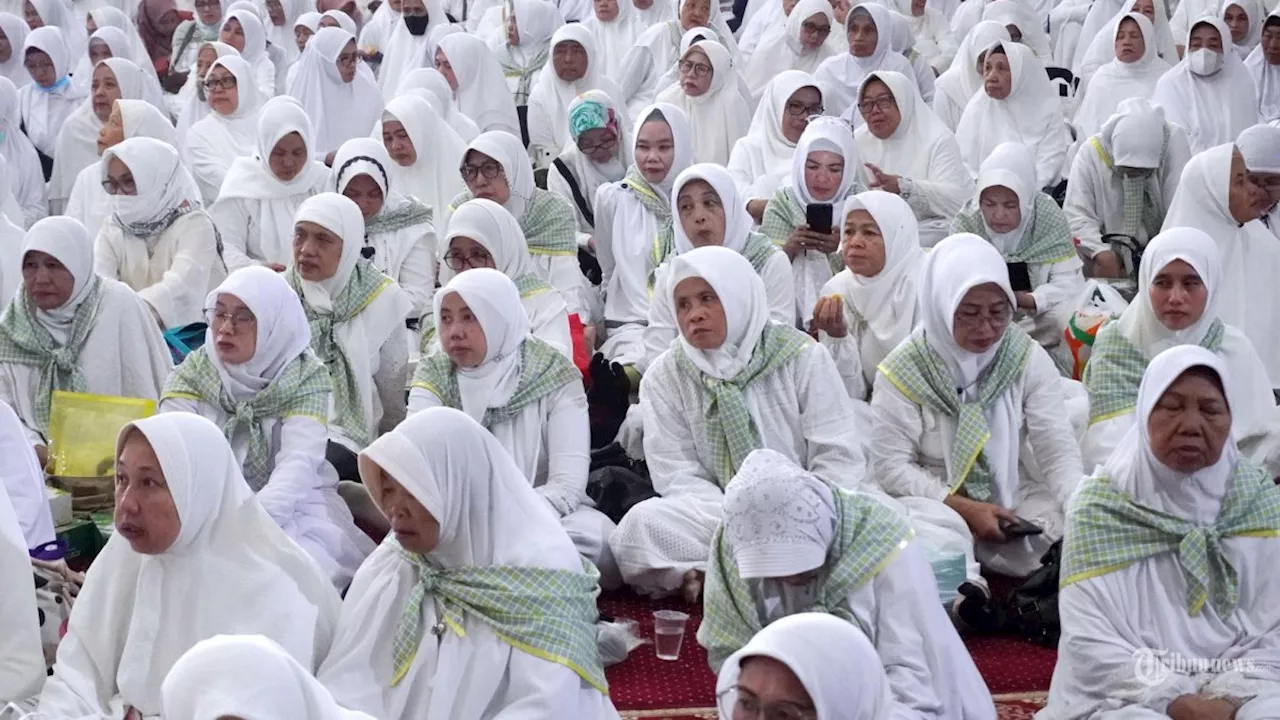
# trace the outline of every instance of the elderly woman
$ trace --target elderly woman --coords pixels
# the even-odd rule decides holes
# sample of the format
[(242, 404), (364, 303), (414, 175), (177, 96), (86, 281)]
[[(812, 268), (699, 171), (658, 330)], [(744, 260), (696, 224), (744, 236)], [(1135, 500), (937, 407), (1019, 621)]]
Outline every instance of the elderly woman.
[(1063, 506), (1083, 474), (1079, 449), (1064, 407), (1059, 375), (1047, 353), (1013, 322), (1016, 299), (1003, 258), (990, 243), (974, 235), (961, 234), (945, 239), (926, 256), (918, 279), (920, 324), (879, 366), (871, 401), (875, 419), (871, 456), (872, 469), (882, 488), (909, 508), (912, 520), (955, 535), (958, 542), (974, 548), (977, 564), (970, 558), (968, 577), (973, 590), (985, 595), (985, 581), (978, 575), (978, 563), (999, 573), (1022, 578), (1039, 567), (1042, 554), (1062, 535)]
[(749, 127), (751, 109), (740, 91), (730, 54), (726, 48), (718, 43), (708, 40), (693, 45), (682, 55), (678, 64), (680, 81), (657, 94), (657, 102), (670, 104), (682, 110), (690, 120), (694, 158), (697, 162), (723, 164), (729, 163), (736, 143), (746, 135)]
[(23, 243), (22, 266), (23, 287), (0, 319), (0, 397), (15, 409), (44, 466), (52, 392), (59, 390), (117, 396), (157, 399), (173, 362), (148, 304), (127, 286), (93, 271), (94, 245), (83, 225), (70, 218), (57, 217), (44, 219), (32, 227)]
[(1275, 638), (1280, 636), (1280, 608), (1272, 601), (1280, 591), (1280, 581), (1270, 569), (1280, 545), (1280, 494), (1271, 475), (1239, 456), (1232, 432), (1235, 408), (1245, 400), (1234, 395), (1226, 362), (1206, 348), (1181, 345), (1160, 353), (1146, 369), (1138, 393), (1136, 421), (1105, 465), (1082, 483), (1068, 510), (1059, 602), (1062, 635), (1045, 718), (1064, 718), (1118, 711), (1133, 718), (1266, 718), (1280, 716), (1280, 677), (1273, 662)]
[(1011, 42), (1010, 34), (1004, 26), (995, 21), (983, 21), (976, 24), (961, 41), (951, 66), (937, 78), (936, 93), (931, 104), (939, 119), (950, 130), (955, 131), (969, 102), (975, 95), (983, 90), (984, 82), (985, 54), (996, 42)]
[(586, 245), (595, 231), (595, 200), (598, 188), (606, 184), (622, 181), (628, 169), (628, 148), (632, 146), (625, 108), (602, 91), (588, 90), (574, 99), (569, 106), (567, 119), (569, 136), (572, 141), (553, 162), (548, 174), (548, 190), (573, 201), (580, 245)]
[(721, 518), (723, 489), (751, 450), (766, 447), (777, 450), (830, 483), (855, 488), (865, 472), (850, 399), (844, 393), (831, 391), (840, 386), (839, 374), (828, 352), (788, 323), (771, 322), (764, 284), (746, 257), (727, 247), (698, 247), (671, 259), (667, 281), (656, 286), (666, 294), (680, 331), (676, 341), (650, 367), (641, 385), (645, 455), (659, 497), (637, 504), (623, 518), (610, 543), (625, 580), (637, 590), (653, 594), (681, 590), (689, 600), (698, 597), (712, 535)]
[[(629, 118), (620, 88), (604, 74), (603, 61), (591, 32), (581, 24), (573, 22), (556, 30), (550, 41), (550, 58), (538, 74), (530, 90), (528, 102), (528, 120), (529, 146), (552, 156), (567, 151), (575, 144), (568, 112), (570, 106), (578, 96), (591, 91), (601, 92), (618, 106), (620, 118)], [(619, 120), (629, 126), (629, 120)]]
[(846, 16), (842, 30), (848, 41), (848, 50), (824, 61), (813, 76), (819, 81), (832, 84), (836, 91), (826, 102), (829, 112), (857, 120), (857, 114), (853, 112), (857, 104), (856, 94), (868, 74), (875, 71), (895, 71), (913, 79), (925, 102), (932, 102), (935, 93), (934, 72), (918, 57), (915, 63), (892, 48), (893, 28), (893, 11), (881, 5), (870, 2), (862, 2), (855, 6)]
[(1257, 91), (1250, 75), (1239, 56), (1229, 46), (1231, 39), (1226, 23), (1215, 17), (1202, 17), (1193, 24), (1187, 36), (1186, 54), (1182, 60), (1157, 81), (1151, 101), (1164, 108), (1169, 120), (1187, 130), (1192, 152), (1199, 153), (1222, 143), (1232, 142), (1240, 132), (1259, 121)]
[(434, 101), (410, 94), (397, 97), (388, 103), (374, 132), (374, 139), (381, 139), (387, 152), (394, 163), (388, 168), (390, 184), (397, 188), (397, 192), (407, 198), (412, 198), (432, 210), (435, 237), (443, 235), (446, 229), (444, 222), (445, 211), (452, 199), (466, 188), (459, 171), (466, 149), (466, 141), (445, 121), (443, 112), (434, 105)]
[[(228, 632), (259, 633), (280, 644), (303, 667), (313, 671), (328, 652), (339, 613), (339, 596), (311, 559), (286, 536), (256, 500), (240, 472), (240, 465), (221, 430), (209, 420), (185, 412), (133, 422), (122, 429), (116, 447), (115, 532), (97, 558), (77, 599), (51, 675), (40, 698), (39, 713), (51, 717), (158, 717), (161, 712), (161, 685), (174, 663), (197, 642)], [(201, 600), (201, 612), (190, 612), (192, 598)]]
[(760, 42), (751, 53), (743, 72), (744, 79), (753, 93), (760, 93), (774, 77), (786, 71), (796, 70), (811, 74), (827, 59), (837, 54), (838, 50), (830, 40), (833, 29), (838, 34), (842, 28), (838, 26), (830, 3), (825, 0), (798, 0), (785, 17), (780, 17), (761, 35)]
[(1114, 35), (1114, 58), (1098, 69), (1078, 92), (1079, 102), (1073, 121), (1078, 134), (1087, 138), (1097, 133), (1125, 100), (1132, 98), (1150, 99), (1160, 78), (1173, 66), (1157, 56), (1156, 36), (1150, 21), (1140, 13), (1128, 14), (1116, 25)]
[(558, 717), (591, 720), (616, 719), (596, 647), (597, 573), (584, 565), (555, 516), (495, 437), (460, 410), (438, 407), (419, 412), (360, 454), (362, 480), (394, 530), (363, 566), (347, 596), (335, 643), (318, 675), (340, 705), (389, 720), (429, 717), (479, 717), (489, 713), (519, 713), (521, 708)]
[(0, 76), (0, 136), (0, 151), (10, 164), (7, 173), (10, 179), (13, 196), (21, 213), (9, 219), (18, 226), (25, 228), (48, 215), (47, 195), (41, 160), (38, 151), (22, 129), (22, 119), (18, 92), (13, 82)]
[(457, 32), (443, 37), (434, 53), (434, 64), (454, 91), (459, 111), (473, 120), (481, 132), (505, 132), (518, 140), (522, 137), (518, 115), (514, 101), (506, 85), (500, 65), (484, 41), (477, 37)]

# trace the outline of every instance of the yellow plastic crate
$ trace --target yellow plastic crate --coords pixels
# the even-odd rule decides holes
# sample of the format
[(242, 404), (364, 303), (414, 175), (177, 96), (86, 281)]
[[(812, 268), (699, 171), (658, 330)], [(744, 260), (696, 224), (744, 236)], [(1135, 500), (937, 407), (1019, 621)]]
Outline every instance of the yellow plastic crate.
[(52, 397), (49, 432), (53, 475), (64, 477), (107, 477), (114, 474), (116, 440), (121, 428), (128, 423), (153, 415), (157, 409), (155, 400), (55, 391)]

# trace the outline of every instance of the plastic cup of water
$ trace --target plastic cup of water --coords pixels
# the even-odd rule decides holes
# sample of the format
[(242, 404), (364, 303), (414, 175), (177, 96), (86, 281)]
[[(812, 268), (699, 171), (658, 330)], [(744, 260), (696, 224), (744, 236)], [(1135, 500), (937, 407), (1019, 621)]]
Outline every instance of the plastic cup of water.
[(659, 659), (673, 661), (678, 660), (685, 632), (685, 628), (689, 615), (683, 612), (671, 610), (659, 610), (653, 612), (654, 620), (654, 633), (656, 654)]

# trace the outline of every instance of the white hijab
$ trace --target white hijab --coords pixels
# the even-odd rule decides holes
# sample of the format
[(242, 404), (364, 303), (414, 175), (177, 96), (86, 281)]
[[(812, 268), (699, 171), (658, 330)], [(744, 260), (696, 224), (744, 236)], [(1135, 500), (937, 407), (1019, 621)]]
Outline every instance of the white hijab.
[(1246, 57), (1259, 45), (1261, 34), (1267, 11), (1260, 0), (1223, 0), (1219, 8), (1219, 16), (1225, 20), (1226, 12), (1231, 6), (1235, 6), (1244, 11), (1248, 20), (1248, 27), (1245, 38), (1239, 43), (1235, 43), (1232, 37), (1232, 46), (1235, 51), (1242, 59)]
[(982, 193), (989, 188), (1004, 187), (1013, 192), (1018, 199), (1020, 214), (1019, 224), (1014, 230), (999, 234), (986, 225), (985, 216), (979, 216), (990, 243), (1004, 256), (1017, 250), (1034, 218), (1035, 204), (1039, 191), (1036, 181), (1034, 159), (1026, 146), (1016, 142), (1002, 142), (993, 149), (980, 166), (975, 186), (974, 196), (980, 205)]
[(358, 60), (356, 74), (350, 83), (344, 83), (336, 64), (339, 54), (355, 37), (340, 28), (322, 27), (311, 39), (296, 64), (289, 84), (289, 94), (296, 98), (306, 112), (314, 127), (315, 139), (313, 154), (320, 156), (336, 150), (348, 139), (367, 136), (381, 114), (383, 106), (382, 96), (367, 64)]
[(122, 56), (130, 59), (152, 77), (156, 77), (154, 64), (131, 16), (116, 7), (102, 6), (87, 13), (94, 22), (98, 31), (109, 27), (118, 29), (124, 34), (128, 41), (129, 53)]
[[(936, 79), (935, 86), (935, 108), (944, 96), (949, 104), (960, 113), (966, 108), (971, 98), (983, 88), (983, 77), (977, 66), (978, 58), (997, 42), (1007, 43), (1012, 41), (1006, 28), (997, 22), (983, 21), (975, 25), (960, 43), (951, 66)], [(957, 113), (954, 122), (957, 126), (961, 117)], [(948, 126), (954, 131), (955, 126)]]
[[(1259, 118), (1257, 94), (1253, 81), (1238, 55), (1233, 52), (1223, 52), (1223, 66), (1210, 76), (1200, 76), (1191, 71), (1190, 62), (1192, 53), (1188, 52), (1187, 56), (1158, 81), (1152, 99), (1154, 103), (1163, 107), (1170, 121), (1182, 126), (1187, 132), (1193, 154), (1220, 144), (1231, 142), (1246, 128), (1257, 123)], [(1215, 17), (1202, 17), (1193, 22), (1188, 32), (1188, 45), (1191, 32), (1202, 23), (1212, 25), (1220, 34), (1225, 49), (1230, 49), (1230, 33), (1224, 21)]]
[(675, 180), (670, 197), (670, 205), (673, 210), (674, 249), (677, 256), (692, 251), (695, 247), (687, 234), (679, 217), (678, 206), (678, 196), (685, 185), (700, 180), (709, 184), (719, 197), (724, 211), (725, 219), (723, 246), (739, 254), (744, 253), (754, 222), (747, 212), (732, 178), (722, 166), (706, 163), (693, 165), (679, 173)]
[(70, 336), (76, 313), (87, 298), (95, 272), (93, 265), (94, 257), (93, 236), (77, 221), (68, 217), (56, 216), (40, 220), (31, 227), (21, 245), (20, 264), (27, 254), (34, 251), (44, 253), (59, 261), (73, 277), (73, 289), (66, 302), (57, 308), (50, 310), (36, 309), (34, 315), (35, 322), (48, 331), (55, 341), (61, 345), (66, 343)]
[(770, 658), (786, 666), (800, 681), (813, 703), (818, 719), (839, 718), (843, 720), (891, 720), (894, 716), (895, 700), (875, 647), (854, 624), (826, 613), (806, 612), (785, 617), (770, 624), (755, 635), (748, 644), (730, 656), (721, 668), (717, 682), (717, 694), (737, 685), (743, 662), (756, 657)]
[[(1260, 122), (1270, 122), (1280, 119), (1280, 65), (1273, 65), (1267, 62), (1262, 46), (1258, 44), (1249, 54), (1244, 63), (1254, 81), (1258, 99)], [(1280, 7), (1266, 17), (1260, 27), (1264, 28), (1273, 18), (1280, 24)]]
[(1048, 35), (1044, 32), (1042, 18), (1036, 18), (1026, 7), (1016, 0), (997, 0), (986, 5), (982, 14), (982, 20), (997, 22), (1006, 27), (1015, 26), (1022, 35), (1019, 43), (1029, 47), (1037, 58), (1044, 62), (1050, 61), (1052, 54)]
[[(140, 433), (153, 448), (182, 525), (172, 546), (157, 555), (141, 555), (118, 533), (108, 541), (80, 593), (50, 681), (41, 699), (40, 712), (55, 717), (81, 717), (86, 711), (84, 699), (118, 695), (146, 717), (160, 714), (162, 681), (180, 657), (196, 643), (222, 633), (260, 633), (280, 644), (303, 668), (314, 669), (327, 652), (341, 604), (329, 580), (261, 507), (241, 474), (240, 465), (220, 428), (195, 414), (170, 413), (125, 425), (117, 443), (117, 454), (130, 434)], [(202, 598), (202, 612), (190, 613), (191, 597)], [(92, 708), (94, 716), (107, 709)]]
[[(176, 126), (180, 140), (176, 147), (185, 152), (185, 142), (187, 134), (193, 125), (208, 116), (211, 111), (202, 87), (198, 87), (205, 78), (197, 73), (197, 66), (194, 61), (187, 81), (178, 96), (181, 107), (178, 114)], [(193, 57), (197, 58), (201, 50), (207, 45), (215, 51), (215, 59), (227, 56), (236, 56), (240, 54), (231, 46), (215, 40), (199, 44)]]
[(473, 120), (480, 131), (502, 130), (519, 137), (520, 125), (513, 97), (508, 89), (503, 73), (496, 59), (482, 40), (470, 35), (455, 33), (442, 38), (439, 43), (439, 48), (448, 60), (458, 83), (455, 95), (459, 111)]
[(853, 134), (858, 162), (874, 165), (887, 173), (925, 180), (930, 179), (930, 171), (935, 168), (935, 159), (941, 151), (955, 152), (955, 137), (921, 96), (913, 80), (899, 72), (885, 71), (870, 74), (866, 80), (874, 78), (884, 83), (894, 97), (900, 116), (899, 125), (888, 138), (878, 139), (864, 123)]
[(215, 635), (197, 643), (176, 662), (162, 685), (163, 717), (169, 720), (206, 720), (224, 717), (259, 718), (305, 718), (309, 720), (374, 720), (370, 715), (340, 708), (326, 689), (314, 678), (311, 670), (301, 664), (275, 642), (261, 635)]
[(704, 279), (716, 293), (724, 310), (726, 322), (726, 338), (720, 347), (710, 350), (697, 349), (681, 333), (678, 340), (687, 356), (700, 371), (716, 379), (731, 380), (750, 362), (769, 319), (769, 310), (764, 283), (744, 256), (728, 247), (706, 246), (687, 251), (671, 259), (671, 273), (668, 287), (673, 296), (669, 300), (675, 308), (674, 294), (679, 283), (686, 279), (696, 277)]
[(775, 76), (765, 88), (746, 135), (736, 143), (733, 149), (736, 155), (745, 157), (750, 173), (750, 184), (742, 189), (749, 190), (749, 197), (770, 198), (776, 189), (786, 181), (793, 168), (793, 157), (796, 153), (796, 144), (788, 140), (783, 133), (782, 125), (787, 116), (787, 105), (792, 95), (807, 86), (816, 89), (822, 98), (822, 90), (811, 74), (796, 70), (784, 70)]
[(301, 280), (301, 287), (305, 301), (318, 312), (331, 314), (333, 303), (345, 289), (361, 257), (360, 250), (363, 245), (365, 233), (363, 215), (354, 201), (334, 192), (323, 192), (306, 199), (299, 208), (295, 216), (295, 223), (312, 222), (328, 230), (343, 241), (338, 265), (333, 275), (320, 281)]
[[(228, 22), (234, 19), (242, 26), (244, 46), (239, 55), (252, 67), (252, 77), (262, 96), (274, 89), (275, 67), (267, 52), (266, 32), (261, 19), (255, 10), (244, 8), (233, 8), (226, 13), (221, 23), (221, 29), (225, 29)], [(270, 82), (264, 85), (263, 79), (270, 78)], [(263, 97), (263, 101), (269, 98)]]
[(443, 301), (450, 293), (459, 295), (480, 324), (487, 346), (483, 360), (476, 368), (456, 368), (456, 374), (462, 410), (475, 421), (480, 422), (488, 408), (504, 406), (517, 388), (521, 376), (520, 349), (530, 330), (530, 323), (515, 283), (501, 271), (487, 268), (474, 268), (456, 276), (434, 294), (434, 316), (439, 317)]
[[(849, 189), (855, 181), (860, 158), (847, 125), (842, 120), (827, 117), (815, 119), (806, 128), (789, 159), (790, 167), (786, 186), (795, 202), (802, 206), (820, 203), (838, 205), (844, 201)], [(826, 200), (818, 200), (812, 196), (805, 181), (805, 168), (809, 154), (821, 151), (832, 152), (841, 155), (845, 164), (841, 181), (834, 195)]]
[(63, 75), (76, 66), (83, 55), (87, 53), (88, 34), (84, 17), (69, 0), (29, 0), (45, 26), (59, 29), (63, 35), (63, 40), (66, 44), (66, 64), (63, 70)]
[(648, 26), (630, 0), (615, 0), (618, 11), (617, 16), (609, 22), (604, 22), (599, 19), (594, 11), (582, 24), (590, 33), (594, 41), (596, 54), (590, 59), (599, 63), (598, 72), (615, 81), (621, 81), (624, 59), (638, 43), (639, 39), (647, 31)]
[[(605, 75), (603, 63), (598, 52), (595, 38), (585, 25), (577, 22), (560, 27), (551, 38), (549, 52), (553, 55), (556, 46), (564, 42), (576, 42), (583, 47), (588, 59), (586, 74), (578, 80), (571, 83), (561, 80), (555, 71), (554, 63), (550, 58), (539, 73), (530, 92), (529, 105), (539, 107), (544, 113), (559, 147), (567, 150), (572, 143), (568, 121), (568, 107), (579, 94), (599, 89), (620, 102), (624, 100), (621, 89)], [(630, 0), (621, 0), (624, 5)]]
[(522, 218), (537, 189), (534, 181), (532, 165), (519, 137), (502, 131), (486, 131), (477, 136), (466, 148), (467, 153), (475, 151), (493, 159), (501, 165), (509, 186), (509, 199), (502, 206), (517, 220)]
[[(1154, 30), (1146, 17), (1138, 13), (1130, 13), (1124, 17), (1136, 23), (1141, 32), (1146, 47), (1140, 59), (1130, 63), (1121, 62), (1118, 58), (1113, 59), (1100, 67), (1088, 81), (1087, 89), (1075, 117), (1074, 122), (1080, 137), (1087, 138), (1097, 134), (1105, 123), (1117, 110), (1121, 102), (1131, 98), (1151, 99), (1159, 79), (1170, 70), (1170, 65), (1156, 55)], [(1116, 23), (1112, 36), (1113, 42), (1120, 29), (1120, 23)]]
[(29, 33), (29, 28), (24, 19), (14, 14), (6, 12), (0, 12), (0, 31), (8, 41), (12, 49), (9, 59), (0, 64), (0, 77), (6, 78), (19, 87), (23, 86), (31, 82), (31, 78), (24, 65), (24, 55), (20, 50), (25, 44), (26, 37)]
[(378, 85), (381, 89), (383, 100), (388, 102), (396, 96), (399, 86), (407, 73), (417, 68), (434, 66), (435, 47), (431, 35), (432, 30), (449, 23), (442, 0), (427, 0), (424, 4), (427, 13), (428, 23), (425, 33), (416, 36), (409, 32), (402, 15), (396, 16), (389, 29), (377, 78)]
[[(256, 317), (256, 347), (253, 357), (242, 364), (226, 364), (215, 351), (206, 355), (219, 374), (223, 386), (237, 403), (250, 399), (277, 379), (285, 368), (308, 350), (311, 339), (310, 327), (298, 296), (280, 274), (262, 266), (251, 266), (233, 272), (205, 298), (205, 308), (214, 308), (223, 295), (237, 297)], [(206, 346), (212, 348), (215, 341), (213, 328), (208, 328)]]
[[(1218, 316), (1216, 309), (1217, 297), (1221, 279), (1221, 265), (1218, 250), (1212, 239), (1203, 232), (1194, 228), (1178, 227), (1162, 232), (1149, 242), (1145, 250), (1140, 270), (1138, 291), (1131, 303), (1118, 320), (1119, 331), (1148, 358), (1153, 358), (1165, 350), (1178, 345), (1199, 345)], [(1172, 262), (1181, 260), (1191, 266), (1205, 286), (1208, 297), (1202, 316), (1192, 326), (1180, 331), (1171, 331), (1161, 323), (1151, 303), (1150, 292), (1155, 276)]]
[(25, 58), (27, 52), (34, 49), (47, 54), (51, 61), (58, 79), (52, 88), (43, 88), (31, 82), (20, 90), (21, 115), (26, 134), (35, 146), (47, 155), (54, 155), (58, 134), (84, 94), (75, 87), (68, 75), (71, 66), (63, 33), (56, 27), (45, 26), (28, 33), (24, 46), (19, 50), (14, 50)]
[(216, 67), (223, 67), (233, 75), (237, 82), (238, 106), (229, 116), (213, 110), (191, 127), (191, 132), (206, 135), (209, 145), (217, 153), (217, 161), (229, 169), (239, 157), (252, 157), (256, 151), (258, 119), (264, 102), (254, 78), (250, 64), (238, 55), (227, 55), (218, 58), (210, 67), (209, 76)]
[[(625, 106), (616, 102), (607, 94), (599, 90), (588, 90), (575, 98), (569, 107), (568, 119), (571, 141), (559, 157), (570, 169), (578, 182), (580, 190), (589, 203), (594, 203), (597, 188), (604, 184), (623, 180), (631, 159), (627, 149), (632, 146)], [(576, 141), (583, 132), (601, 126), (580, 124), (573, 122), (574, 117), (603, 119), (605, 126), (613, 130), (617, 136), (616, 149), (608, 162), (601, 164), (595, 162), (579, 150)], [(595, 103), (591, 108), (583, 108), (589, 103)]]
[[(180, 159), (176, 150), (162, 141), (146, 137), (136, 137), (125, 140), (104, 152), (100, 165), (102, 169), (101, 181), (106, 181), (111, 159), (117, 158), (130, 170), (136, 185), (136, 195), (111, 195), (109, 206), (112, 220), (122, 228), (126, 237), (131, 236), (130, 225), (159, 221), (173, 211), (184, 206), (195, 209), (200, 207), (199, 194), (194, 181)], [(135, 250), (130, 250), (121, 270), (121, 277), (145, 276), (151, 251), (162, 235), (158, 234), (140, 239), (147, 241), (144, 248), (136, 243), (125, 243), (129, 248), (139, 245)]]
[[(313, 6), (304, 0), (281, 0), (284, 22), (278, 26), (272, 21), (264, 3), (263, 23), (269, 45), (280, 48), (283, 52), (286, 59), (291, 63), (299, 57), (299, 51), (296, 42), (295, 29), (304, 16), (315, 12), (308, 9)], [(316, 27), (309, 27), (313, 34), (318, 26), (318, 12), (315, 18)]]
[[(1082, 58), (1077, 75), (1084, 82), (1090, 83), (1098, 69), (1115, 60), (1114, 40), (1120, 21), (1132, 13), (1147, 17), (1136, 9), (1139, 0), (1128, 0), (1120, 12), (1111, 18), (1097, 37), (1081, 35), (1081, 38), (1092, 37)], [(1149, 50), (1153, 49), (1161, 64), (1171, 67), (1180, 60), (1162, 0), (1155, 0), (1154, 5), (1155, 20), (1148, 19), (1154, 33), (1148, 38), (1144, 28), (1144, 40)], [(1081, 42), (1078, 48), (1085, 48), (1087, 43)]]
[(474, 121), (459, 111), (457, 103), (446, 79), (433, 66), (410, 71), (401, 82), (397, 94), (402, 95), (417, 92), (425, 99), (435, 103), (434, 107), (464, 142), (471, 142), (480, 132)]
[(705, 54), (712, 68), (712, 77), (708, 91), (697, 97), (688, 96), (679, 82), (658, 95), (657, 102), (670, 104), (681, 109), (689, 119), (693, 134), (694, 161), (721, 164), (727, 163), (735, 143), (747, 133), (750, 110), (738, 87), (736, 73), (728, 50), (718, 42), (708, 40), (695, 44), (682, 56), (682, 60), (695, 51)]
[(774, 30), (767, 31), (748, 61), (743, 74), (749, 88), (755, 93), (760, 93), (773, 78), (787, 71), (799, 71), (809, 74), (815, 73), (821, 64), (837, 53), (828, 42), (815, 49), (806, 48), (801, 41), (801, 34), (805, 22), (819, 15), (824, 16), (834, 33), (840, 32), (841, 28), (836, 22), (830, 3), (825, 0), (799, 0), (783, 23)]
[(537, 275), (537, 269), (529, 254), (525, 237), (514, 217), (506, 209), (494, 202), (486, 199), (472, 199), (460, 205), (450, 218), (444, 242), (438, 247), (441, 283), (448, 284), (456, 274), (443, 260), (453, 238), (466, 237), (478, 243), (488, 251), (494, 262), (496, 269), (514, 281), (526, 275)]
[(856, 5), (848, 12), (843, 29), (846, 39), (854, 18), (860, 14), (869, 16), (877, 29), (877, 45), (869, 57), (856, 57), (851, 52), (843, 52), (824, 61), (815, 73), (816, 79), (827, 84), (827, 90), (834, 92), (834, 98), (828, 98), (828, 111), (834, 114), (843, 114), (855, 105), (858, 92), (864, 79), (869, 73), (880, 70), (897, 71), (910, 78), (915, 78), (913, 65), (905, 56), (892, 48), (893, 33), (892, 10), (873, 2), (863, 2)]
[[(402, 124), (414, 148), (416, 159), (411, 166), (403, 166), (393, 160), (389, 169), (392, 183), (403, 195), (414, 198), (431, 208), (434, 215), (442, 224), (446, 209), (453, 198), (467, 189), (459, 171), (465, 154), (466, 144), (426, 99), (412, 95), (396, 97), (388, 103), (374, 132), (376, 138), (382, 139), (383, 123), (391, 119)], [(444, 230), (439, 225), (437, 231)]]

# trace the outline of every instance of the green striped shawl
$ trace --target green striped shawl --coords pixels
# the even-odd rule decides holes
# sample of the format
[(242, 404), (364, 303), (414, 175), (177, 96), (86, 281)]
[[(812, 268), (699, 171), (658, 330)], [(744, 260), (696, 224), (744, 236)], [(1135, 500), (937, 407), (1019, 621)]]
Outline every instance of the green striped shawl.
[[(1013, 252), (1004, 254), (1005, 262), (1024, 262), (1034, 266), (1050, 265), (1076, 257), (1076, 251), (1067, 219), (1053, 199), (1037, 191), (1034, 204), (1032, 222), (1028, 225), (1018, 246)], [(990, 240), (986, 224), (976, 199), (970, 199), (953, 220), (952, 233), (971, 233)]]
[[(1140, 384), (1150, 359), (1122, 333), (1118, 323), (1113, 320), (1104, 325), (1098, 333), (1083, 373), (1082, 379), (1089, 396), (1091, 425), (1134, 412)], [(1199, 345), (1215, 353), (1220, 353), (1226, 326), (1219, 320), (1215, 320)]]

